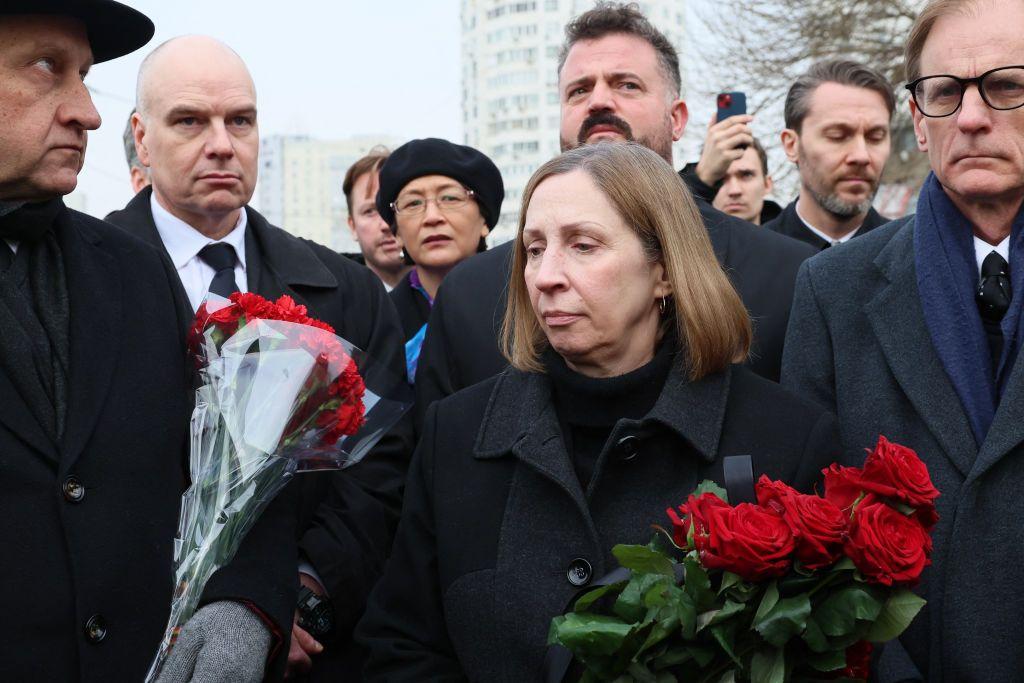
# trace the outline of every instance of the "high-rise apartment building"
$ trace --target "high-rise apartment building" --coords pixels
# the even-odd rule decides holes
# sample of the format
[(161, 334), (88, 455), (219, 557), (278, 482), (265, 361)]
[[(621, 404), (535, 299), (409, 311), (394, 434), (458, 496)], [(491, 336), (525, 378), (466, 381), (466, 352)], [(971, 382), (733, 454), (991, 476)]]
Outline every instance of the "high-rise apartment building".
[[(559, 153), (559, 96), (557, 88), (558, 53), (564, 40), (564, 28), (569, 19), (594, 6), (594, 0), (461, 0), (462, 48), (463, 124), (466, 143), (489, 155), (502, 171), (506, 191), (501, 220), (489, 240), (493, 245), (514, 238), (522, 192), (530, 176), (541, 164)], [(683, 55), (685, 0), (650, 0), (637, 3), (644, 13), (671, 41)]]
[(352, 237), (346, 223), (347, 211), (342, 185), (345, 173), (351, 165), (378, 144), (393, 149), (403, 141), (384, 136), (358, 136), (342, 140), (325, 141), (303, 136), (274, 135), (261, 140), (256, 206), (269, 221), (298, 236), (307, 238), (343, 252), (358, 252), (358, 245)]

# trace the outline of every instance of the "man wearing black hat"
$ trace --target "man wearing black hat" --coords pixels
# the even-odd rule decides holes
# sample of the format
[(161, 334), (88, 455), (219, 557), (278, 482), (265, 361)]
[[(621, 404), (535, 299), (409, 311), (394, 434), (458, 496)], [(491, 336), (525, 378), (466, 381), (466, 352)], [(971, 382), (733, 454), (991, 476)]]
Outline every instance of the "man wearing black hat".
[[(98, 128), (101, 121), (82, 80), (93, 64), (124, 55), (144, 45), (155, 32), (149, 19), (127, 6), (106, 0), (6, 2), (0, 11), (0, 200), (0, 513), (5, 561), (0, 564), (0, 601), (7, 616), (0, 625), (4, 680), (141, 680), (154, 656), (168, 616), (173, 587), (171, 560), (181, 495), (185, 488), (190, 386), (184, 355), (184, 332), (189, 318), (170, 267), (156, 250), (105, 223), (66, 208), (60, 198), (74, 190), (84, 159), (88, 131)], [(205, 680), (251, 680), (262, 676), (272, 638), (262, 619), (288, 600), (284, 575), (275, 583), (272, 562), (258, 552), (260, 539), (276, 539), (289, 533), (287, 515), (267, 526), (261, 519), (238, 561), (217, 574), (194, 621), (211, 635), (198, 655), (194, 675)], [(287, 631), (288, 621), (273, 628)]]
[[(222, 42), (203, 36), (184, 36), (167, 41), (147, 56), (140, 68), (133, 132), (140, 161), (149, 168), (152, 184), (107, 219), (167, 254), (194, 309), (208, 292), (251, 291), (272, 299), (286, 293), (376, 361), (364, 374), (369, 388), (382, 394), (391, 381), (404, 377), (401, 332), (397, 316), (379, 280), (369, 270), (316, 243), (290, 235), (248, 206), (257, 180), (259, 143), (255, 86), (242, 58)], [(289, 490), (300, 498), (297, 553), (294, 542), (280, 545), (274, 558), (291, 563), (292, 584), (302, 583), (298, 605), (302, 625), (295, 625), (288, 659), (293, 672), (308, 670), (314, 658), (321, 667), (338, 668), (337, 677), (356, 674), (359, 667), (348, 637), (383, 566), (400, 510), (404, 472), (412, 446), (411, 430), (398, 425), (360, 464), (341, 472), (304, 474)]]

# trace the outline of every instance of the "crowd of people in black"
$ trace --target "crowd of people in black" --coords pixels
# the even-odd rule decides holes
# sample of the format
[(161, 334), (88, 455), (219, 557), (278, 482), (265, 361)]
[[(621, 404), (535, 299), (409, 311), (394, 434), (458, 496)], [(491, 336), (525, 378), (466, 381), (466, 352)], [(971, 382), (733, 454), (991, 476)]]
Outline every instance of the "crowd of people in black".
[(650, 524), (705, 479), (722, 480), (725, 456), (749, 453), (754, 471), (810, 492), (830, 462), (857, 464), (881, 433), (918, 451), (940, 492), (933, 561), (917, 590), (929, 603), (902, 638), (877, 649), (871, 672), (879, 682), (1024, 680), (1024, 650), (1015, 629), (1024, 618), (1020, 491), (1024, 489), (1024, 318), (1019, 293), (1024, 287), (1024, 69), (1024, 6), (1011, 0), (929, 0), (905, 40), (907, 86), (917, 144), (932, 166), (913, 215), (889, 221), (871, 207), (890, 149), (895, 90), (872, 66), (839, 58), (811, 65), (788, 91), (780, 141), (799, 174), (799, 196), (783, 208), (765, 199), (773, 188), (765, 152), (745, 113), (711, 121), (699, 160), (676, 171), (672, 149), (688, 124), (677, 51), (634, 5), (602, 1), (567, 24), (557, 74), (562, 154), (539, 167), (524, 191), (515, 239), (487, 249), (505, 197), (501, 172), (482, 151), (433, 137), (373, 152), (349, 168), (342, 190), (364, 265), (271, 224), (250, 206), (259, 164), (256, 88), (242, 58), (217, 39), (190, 35), (163, 42), (144, 58), (125, 141), (135, 197), (103, 220), (64, 207), (84, 162), (87, 134), (101, 123), (83, 79), (94, 65), (141, 49), (155, 33), (149, 18), (114, 0), (15, 0), (0, 7), (0, 535), (0, 592), (9, 617), (1, 626), (0, 677), (13, 681), (139, 681), (154, 657), (172, 598), (171, 562), (180, 497), (186, 487), (192, 376), (183, 351), (191, 316), (211, 290), (290, 296), (378, 362), (379, 372), (406, 376), (416, 392), (414, 408), (358, 465), (344, 471), (304, 474), (266, 508), (234, 558), (207, 585), (199, 611), (182, 629), (159, 681), (357, 680), (380, 681), (538, 681), (550, 622), (579, 590), (615, 568), (612, 545), (645, 539)]

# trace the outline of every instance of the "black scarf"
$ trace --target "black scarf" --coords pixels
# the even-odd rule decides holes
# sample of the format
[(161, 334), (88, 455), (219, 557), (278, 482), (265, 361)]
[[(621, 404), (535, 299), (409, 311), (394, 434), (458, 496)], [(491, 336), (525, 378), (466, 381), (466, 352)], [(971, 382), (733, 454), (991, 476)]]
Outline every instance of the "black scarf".
[[(41, 203), (27, 204), (0, 216), (0, 239), (17, 242), (17, 252), (8, 266), (0, 274), (0, 367), (8, 376), (44, 430), (58, 443), (63, 434), (67, 408), (67, 387), (69, 360), (69, 305), (64, 265), (55, 227), (65, 205), (59, 199)], [(0, 248), (10, 249), (5, 242)]]

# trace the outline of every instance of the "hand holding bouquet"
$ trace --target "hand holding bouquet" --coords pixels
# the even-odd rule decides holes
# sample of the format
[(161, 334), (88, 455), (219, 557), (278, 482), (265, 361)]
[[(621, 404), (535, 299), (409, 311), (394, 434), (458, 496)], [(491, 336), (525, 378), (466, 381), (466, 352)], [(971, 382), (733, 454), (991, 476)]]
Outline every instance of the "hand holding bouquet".
[(756, 486), (757, 504), (729, 505), (725, 491), (706, 480), (678, 510), (668, 509), (672, 531), (661, 529), (649, 546), (616, 546), (612, 551), (623, 567), (632, 571), (629, 579), (603, 586), (580, 597), (573, 612), (553, 619), (548, 642), (566, 647), (584, 669), (582, 681), (675, 681), (775, 683), (832, 679), (866, 680), (872, 645), (899, 637), (925, 603), (910, 590), (930, 561), (932, 546), (930, 531), (937, 520), (934, 501), (939, 495), (915, 452), (881, 438), (861, 469), (833, 465), (825, 470), (825, 496), (802, 495), (784, 483), (761, 477)]
[(235, 293), (227, 300), (212, 297), (201, 305), (189, 335), (189, 347), (201, 377), (191, 424), (190, 487), (183, 495), (174, 555), (175, 587), (168, 626), (147, 680), (156, 680), (180, 629), (196, 611), (205, 586), (215, 571), (228, 563), (264, 509), (296, 472), (347, 467), (359, 461), (411, 404), (407, 401), (385, 398), (409, 392), (402, 378), (386, 378), (376, 394), (368, 388), (362, 371), (373, 361), (334, 333), (333, 327), (306, 315), (306, 309), (286, 295), (274, 302), (252, 293)]

